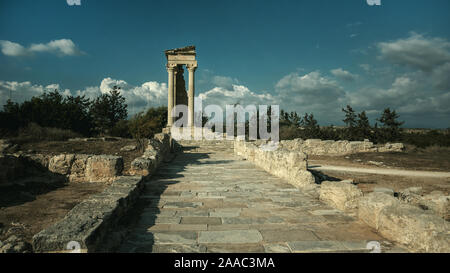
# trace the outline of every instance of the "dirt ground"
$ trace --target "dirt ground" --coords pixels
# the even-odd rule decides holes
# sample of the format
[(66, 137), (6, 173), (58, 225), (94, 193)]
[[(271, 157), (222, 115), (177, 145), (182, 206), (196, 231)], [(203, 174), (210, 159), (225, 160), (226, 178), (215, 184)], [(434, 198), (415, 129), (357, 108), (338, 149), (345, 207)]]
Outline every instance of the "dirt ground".
[[(40, 172), (23, 179), (27, 181), (26, 186), (11, 186), (4, 188), (0, 188), (0, 241), (7, 239), (10, 235), (15, 235), (30, 243), (34, 234), (64, 218), (65, 215), (75, 206), (92, 195), (102, 192), (108, 185), (105, 183), (68, 183), (64, 177), (42, 172)], [(132, 161), (136, 158), (142, 156), (142, 151), (137, 150), (128, 152), (119, 150), (126, 145), (137, 145), (137, 141), (130, 139), (121, 139), (116, 141), (45, 141), (34, 143), (27, 143), (16, 146), (14, 152), (22, 151), (26, 153), (41, 153), (54, 155), (64, 153), (93, 154), (98, 155), (102, 154), (122, 156), (124, 160), (124, 174), (126, 174)]]
[[(387, 169), (397, 169), (421, 171), (446, 172), (450, 172), (450, 154), (448, 148), (417, 149), (409, 147), (405, 152), (379, 153), (362, 153), (344, 156), (308, 156), (309, 165), (326, 165), (368, 168), (376, 169), (380, 168)], [(329, 176), (344, 180), (345, 179), (352, 179), (357, 183), (359, 188), (364, 192), (370, 192), (376, 187), (386, 187), (398, 191), (410, 187), (422, 187), (425, 194), (434, 191), (441, 191), (447, 194), (450, 193), (450, 178), (436, 178), (371, 174), (340, 171), (320, 171)]]
[(124, 161), (124, 173), (126, 173), (129, 169), (133, 160), (138, 157), (142, 156), (143, 152), (138, 150), (126, 152), (127, 151), (120, 151), (121, 148), (128, 145), (137, 145), (136, 140), (130, 139), (122, 139), (115, 141), (45, 141), (34, 143), (30, 143), (20, 144), (17, 149), (21, 151), (56, 155), (56, 154), (69, 153), (86, 154), (103, 155), (101, 154), (122, 156)]
[(413, 177), (393, 176), (388, 175), (366, 174), (345, 172), (327, 171), (320, 171), (323, 173), (331, 177), (337, 178), (341, 180), (353, 179), (357, 184), (358, 187), (364, 192), (370, 192), (377, 187), (383, 187), (390, 188), (397, 192), (406, 188), (413, 187), (422, 187), (425, 194), (435, 191), (441, 191), (449, 195), (450, 193), (450, 179), (440, 178)]
[(0, 197), (2, 201), (0, 205), (0, 241), (4, 240), (13, 234), (24, 239), (31, 244), (32, 236), (40, 231), (62, 219), (73, 207), (90, 196), (103, 191), (107, 185), (100, 183), (60, 183), (62, 184), (52, 186), (22, 189), (21, 190), (15, 189), (2, 190)]
[[(388, 168), (392, 168), (410, 170), (435, 171), (450, 172), (450, 149), (444, 149), (440, 150), (436, 149), (411, 149), (404, 152), (378, 153), (361, 153), (344, 156), (317, 156), (311, 155), (307, 157), (311, 162), (339, 166), (351, 166), (355, 167), (378, 166), (374, 164), (379, 164), (379, 167)], [(370, 160), (374, 163), (369, 163)]]

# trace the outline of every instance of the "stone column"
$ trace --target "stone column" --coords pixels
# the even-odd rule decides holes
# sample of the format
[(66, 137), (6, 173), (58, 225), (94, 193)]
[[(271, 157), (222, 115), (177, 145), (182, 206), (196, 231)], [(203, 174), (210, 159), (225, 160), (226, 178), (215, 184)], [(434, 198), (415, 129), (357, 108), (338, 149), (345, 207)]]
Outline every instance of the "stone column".
[(168, 75), (168, 119), (167, 126), (170, 127), (173, 125), (173, 120), (172, 115), (171, 115), (174, 104), (174, 67), (169, 66), (167, 67)]
[(195, 71), (197, 67), (193, 66), (189, 66), (188, 68), (189, 72), (189, 82), (188, 101), (188, 126), (190, 127), (194, 127), (194, 106), (195, 86)]

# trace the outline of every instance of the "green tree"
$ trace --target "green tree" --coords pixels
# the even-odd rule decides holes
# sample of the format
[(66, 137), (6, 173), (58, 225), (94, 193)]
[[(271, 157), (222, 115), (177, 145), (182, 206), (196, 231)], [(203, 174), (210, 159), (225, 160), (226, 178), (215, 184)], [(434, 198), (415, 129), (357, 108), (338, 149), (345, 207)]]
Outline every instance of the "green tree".
[(317, 121), (314, 117), (313, 113), (310, 114), (306, 113), (305, 114), (301, 121), (300, 122), (301, 127), (303, 127), (303, 137), (304, 139), (311, 138), (320, 138), (320, 126), (319, 126)]
[(343, 107), (342, 110), (345, 114), (345, 118), (343, 121), (346, 125), (349, 128), (353, 128), (355, 127), (357, 123), (356, 118), (357, 117), (355, 112), (352, 108), (351, 106), (347, 105), (345, 110)]
[(367, 116), (365, 111), (362, 111), (362, 112), (358, 114), (358, 118), (356, 126), (357, 126), (357, 134), (361, 139), (370, 138), (371, 129), (369, 120)]
[(345, 109), (343, 107), (342, 110), (345, 114), (345, 118), (343, 121), (346, 125), (346, 133), (345, 138), (350, 139), (348, 140), (353, 140), (357, 138), (357, 129), (356, 131), (357, 119), (356, 121), (357, 116), (355, 112), (350, 105), (347, 105)]
[(149, 108), (146, 113), (142, 112), (137, 114), (130, 119), (128, 124), (130, 133), (133, 138), (137, 139), (148, 138), (152, 138), (155, 133), (160, 133), (167, 123), (167, 107), (160, 107), (156, 108)]
[(398, 121), (399, 116), (396, 112), (395, 110), (391, 110), (390, 108), (386, 108), (379, 119), (376, 120), (382, 124), (381, 133), (382, 131), (382, 136), (384, 141), (395, 141), (399, 139), (401, 134), (401, 132), (400, 128), (404, 123), (405, 122)]
[(110, 133), (112, 129), (118, 121), (123, 120), (127, 118), (127, 105), (125, 102), (125, 98), (121, 95), (120, 91), (120, 87), (114, 86), (112, 90), (107, 94), (103, 94), (95, 99), (91, 105), (90, 109), (90, 113), (93, 119), (94, 124), (95, 128), (99, 133), (106, 134)]
[(35, 123), (39, 126), (53, 128), (66, 129), (86, 135), (90, 133), (92, 123), (89, 113), (90, 100), (82, 96), (72, 97), (74, 96), (64, 96), (57, 91), (59, 90), (54, 91), (40, 95), (20, 104), (9, 101), (4, 107), (1, 115), (5, 122), (2, 121), (0, 127), (10, 130), (16, 130), (21, 127), (26, 127), (31, 123)]

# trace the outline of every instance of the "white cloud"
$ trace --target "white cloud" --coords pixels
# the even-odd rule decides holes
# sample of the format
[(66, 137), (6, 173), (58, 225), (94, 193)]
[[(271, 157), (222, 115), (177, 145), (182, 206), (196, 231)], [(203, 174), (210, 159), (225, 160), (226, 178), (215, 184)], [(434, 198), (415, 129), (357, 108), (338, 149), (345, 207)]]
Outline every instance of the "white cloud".
[(403, 39), (399, 39), (395, 41), (378, 43), (378, 48), (381, 54), (379, 57), (393, 63), (425, 71), (430, 71), (437, 67), (450, 61), (450, 43), (446, 40), (438, 37), (432, 38), (426, 38), (422, 35), (415, 33), (411, 33), (410, 37)]
[(33, 84), (28, 81), (24, 82), (8, 81), (0, 81), (0, 106), (4, 105), (10, 97), (15, 102), (22, 102), (29, 99), (34, 96), (38, 96), (42, 94), (47, 91), (48, 92), (54, 90), (56, 86), (59, 90), (59, 84), (53, 84), (46, 86)]
[(80, 55), (84, 54), (75, 44), (72, 40), (68, 39), (62, 39), (58, 40), (53, 40), (45, 44), (41, 43), (37, 44), (33, 44), (27, 48), (17, 43), (9, 41), (0, 41), (1, 50), (4, 55), (13, 57), (24, 56), (40, 53), (44, 52), (54, 54), (58, 56), (73, 56)]
[(252, 104), (253, 105), (269, 105), (275, 103), (274, 97), (270, 94), (260, 94), (250, 91), (247, 87), (240, 85), (234, 85), (233, 83), (232, 88), (228, 89), (223, 87), (216, 87), (210, 90), (203, 93), (199, 94), (199, 98), (203, 99), (203, 105), (219, 105), (225, 109), (225, 105), (230, 105), (239, 104), (244, 106)]
[(342, 69), (342, 68), (339, 68), (331, 70), (331, 72), (334, 76), (342, 79), (348, 81), (353, 81), (357, 79), (358, 77), (358, 75), (353, 74), (348, 71)]
[(230, 78), (232, 77), (218, 76), (217, 75), (212, 77), (211, 83), (216, 86), (231, 89), (234, 83), (235, 84), (239, 84), (239, 81), (236, 79)]
[(342, 87), (334, 80), (322, 75), (317, 71), (302, 75), (295, 73), (293, 73), (282, 78), (275, 86), (276, 97), (282, 109), (289, 111), (295, 111), (302, 114), (305, 113), (314, 113), (315, 117), (321, 122), (328, 123), (332, 123), (336, 124), (340, 120), (336, 118), (341, 106), (345, 102), (341, 101), (345, 98), (345, 93)]
[(294, 102), (307, 105), (313, 103), (328, 103), (329, 96), (340, 97), (343, 93), (342, 88), (333, 80), (321, 75), (319, 71), (315, 71), (302, 76), (297, 73), (290, 74), (282, 78), (275, 86), (276, 92), (283, 97)]
[(29, 54), (29, 53), (26, 48), (25, 49), (22, 45), (10, 41), (0, 40), (0, 45), (2, 53), (7, 56), (11, 56), (15, 57), (18, 56), (24, 56)]
[(134, 86), (123, 80), (115, 80), (117, 79), (107, 78), (103, 79), (99, 87), (88, 87), (82, 90), (75, 91), (75, 95), (85, 95), (86, 97), (93, 98), (97, 97), (102, 94), (106, 94), (113, 89), (114, 85), (120, 87), (121, 94), (125, 97), (128, 108), (129, 115), (133, 115), (137, 113), (145, 110), (150, 107), (163, 106), (167, 104), (167, 96), (168, 92), (166, 83), (159, 83), (154, 81), (146, 82), (139, 86)]

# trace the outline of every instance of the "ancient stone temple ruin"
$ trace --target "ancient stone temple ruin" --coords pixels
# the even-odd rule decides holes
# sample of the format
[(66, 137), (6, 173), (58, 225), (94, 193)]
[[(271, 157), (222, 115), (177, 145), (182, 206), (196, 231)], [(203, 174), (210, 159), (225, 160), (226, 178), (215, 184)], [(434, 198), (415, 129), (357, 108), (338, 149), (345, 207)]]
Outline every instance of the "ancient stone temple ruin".
[[(195, 46), (187, 46), (187, 47), (168, 50), (164, 51), (167, 59), (168, 83), (168, 121), (167, 126), (170, 127), (174, 124), (174, 119), (171, 114), (175, 107), (179, 105), (188, 105), (188, 127), (194, 127), (194, 103), (195, 89), (194, 76), (197, 66)], [(184, 76), (184, 64), (189, 72), (189, 90), (186, 92)]]

